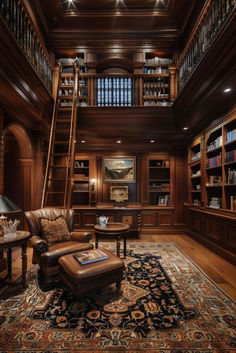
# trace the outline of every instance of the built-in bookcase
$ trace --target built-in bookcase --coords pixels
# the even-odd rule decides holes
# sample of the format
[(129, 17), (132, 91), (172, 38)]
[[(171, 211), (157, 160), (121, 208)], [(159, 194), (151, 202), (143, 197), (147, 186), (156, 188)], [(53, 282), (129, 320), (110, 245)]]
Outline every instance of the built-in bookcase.
[(198, 206), (202, 205), (201, 204), (202, 197), (201, 194), (202, 190), (201, 173), (201, 137), (197, 137), (190, 146), (189, 150), (188, 163), (189, 185), (189, 203)]
[[(188, 153), (189, 203), (196, 206), (207, 207), (220, 210), (236, 211), (236, 116), (231, 116), (222, 123), (207, 131), (202, 133), (201, 137), (197, 138), (190, 144)], [(202, 144), (200, 140), (204, 141)]]
[(170, 159), (150, 159), (149, 162), (149, 205), (167, 206), (171, 205), (170, 204)]
[(76, 158), (74, 162), (74, 182), (73, 187), (72, 204), (75, 205), (89, 205), (90, 199), (90, 171), (89, 173), (90, 166), (89, 159), (78, 159)]

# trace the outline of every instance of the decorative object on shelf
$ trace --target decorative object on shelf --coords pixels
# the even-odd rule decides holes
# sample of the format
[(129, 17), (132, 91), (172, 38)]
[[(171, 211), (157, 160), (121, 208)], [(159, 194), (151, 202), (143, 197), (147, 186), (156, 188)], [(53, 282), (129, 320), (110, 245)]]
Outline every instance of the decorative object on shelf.
[(128, 186), (111, 186), (110, 189), (110, 200), (116, 201), (115, 202), (115, 207), (125, 207), (125, 201), (129, 200), (128, 199)]
[(11, 221), (8, 221), (6, 216), (4, 216), (4, 214), (17, 213), (21, 211), (15, 204), (6, 197), (1, 195), (0, 196), (0, 214), (2, 214), (0, 218), (0, 236), (4, 235), (8, 233), (12, 233), (16, 232), (16, 229), (20, 221), (14, 220), (14, 222), (10, 220)]
[(97, 220), (98, 220), (98, 224), (102, 227), (106, 227), (109, 220), (109, 218), (104, 216), (105, 215), (101, 215)]
[(159, 196), (158, 202), (158, 206), (166, 206), (166, 202), (167, 202), (166, 196)]
[(112, 157), (108, 158), (103, 158), (103, 181), (105, 182), (134, 183), (135, 181), (136, 162), (135, 157)]

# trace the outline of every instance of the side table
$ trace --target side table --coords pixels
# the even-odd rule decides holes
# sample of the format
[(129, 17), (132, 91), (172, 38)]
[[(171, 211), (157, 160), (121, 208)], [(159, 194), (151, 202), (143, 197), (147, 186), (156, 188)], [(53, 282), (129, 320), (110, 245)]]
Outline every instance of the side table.
[(0, 286), (6, 285), (11, 283), (5, 281), (6, 278), (12, 279), (12, 248), (21, 246), (22, 269), (22, 284), (25, 285), (26, 283), (27, 260), (27, 255), (26, 251), (27, 247), (27, 242), (31, 235), (29, 232), (25, 231), (18, 231), (13, 235), (12, 235), (0, 237), (0, 249), (7, 249), (7, 275), (3, 278), (0, 279)]
[(96, 240), (95, 247), (98, 248), (99, 236), (104, 235), (102, 236), (106, 236), (115, 237), (116, 239), (117, 256), (120, 257), (120, 236), (123, 236), (124, 240), (124, 249), (123, 254), (124, 252), (124, 259), (126, 256), (126, 235), (130, 227), (128, 224), (118, 223), (119, 222), (116, 222), (112, 223), (108, 223), (106, 227), (103, 227), (99, 225), (94, 225), (95, 231), (95, 236)]

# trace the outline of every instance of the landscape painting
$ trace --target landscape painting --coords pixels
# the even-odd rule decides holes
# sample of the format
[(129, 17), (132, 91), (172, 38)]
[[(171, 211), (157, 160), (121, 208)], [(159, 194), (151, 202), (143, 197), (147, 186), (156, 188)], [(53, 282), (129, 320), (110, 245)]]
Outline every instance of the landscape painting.
[(115, 158), (109, 157), (111, 158), (104, 158), (103, 161), (103, 178), (104, 182), (117, 182), (122, 183), (120, 182), (128, 183), (135, 182), (135, 158), (131, 157), (127, 158)]

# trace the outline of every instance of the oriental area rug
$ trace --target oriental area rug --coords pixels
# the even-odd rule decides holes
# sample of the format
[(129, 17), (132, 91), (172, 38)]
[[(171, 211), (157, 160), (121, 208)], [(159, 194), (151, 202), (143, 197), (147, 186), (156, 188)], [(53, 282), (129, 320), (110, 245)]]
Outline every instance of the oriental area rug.
[[(231, 353), (236, 352), (236, 312), (235, 303), (223, 292), (187, 257), (172, 243), (129, 242), (126, 261), (126, 274), (118, 290), (114, 284), (101, 288), (86, 295), (81, 299), (76, 298), (61, 282), (52, 290), (44, 291), (40, 288), (37, 265), (28, 270), (27, 288), (10, 287), (0, 293), (0, 352), (49, 352), (54, 353), (77, 352), (81, 353), (88, 352), (96, 353), (101, 352), (132, 353), (137, 352), (154, 353)], [(102, 243), (102, 246), (114, 252), (114, 243)]]

